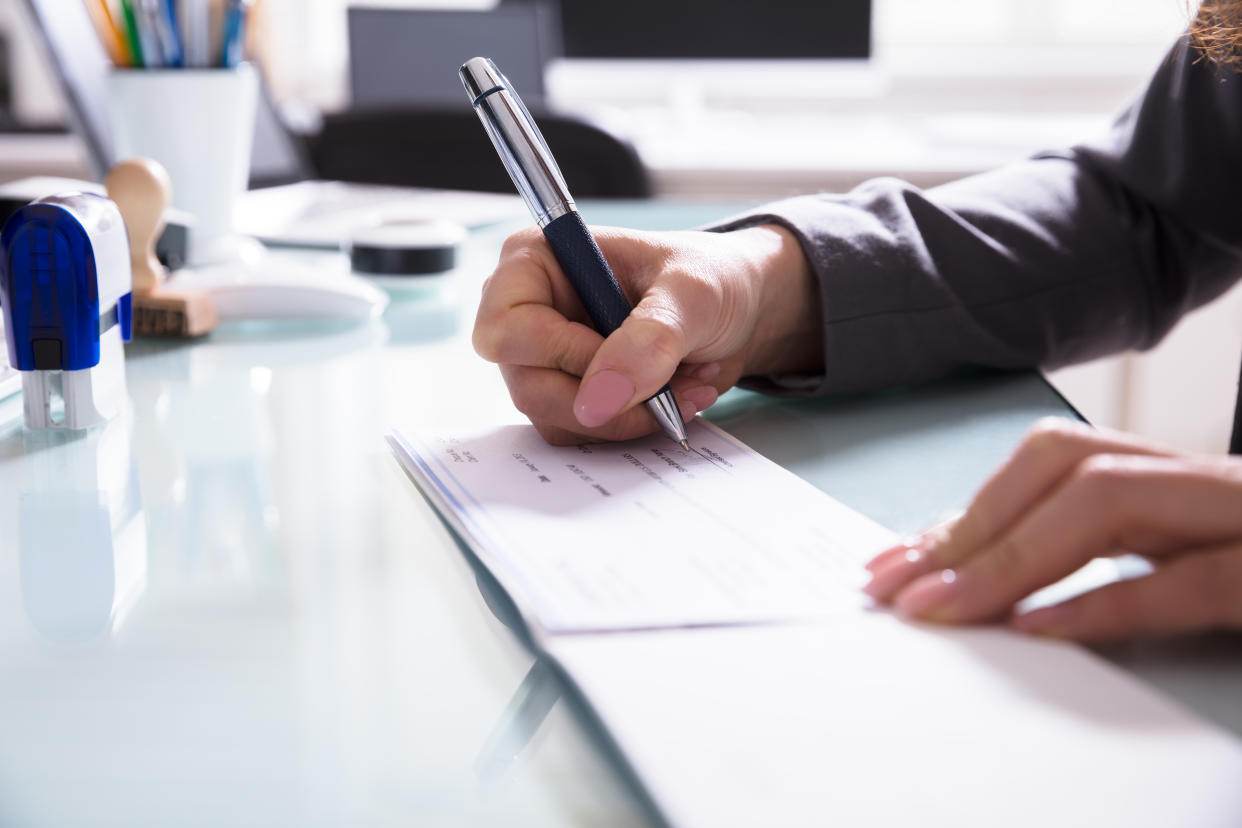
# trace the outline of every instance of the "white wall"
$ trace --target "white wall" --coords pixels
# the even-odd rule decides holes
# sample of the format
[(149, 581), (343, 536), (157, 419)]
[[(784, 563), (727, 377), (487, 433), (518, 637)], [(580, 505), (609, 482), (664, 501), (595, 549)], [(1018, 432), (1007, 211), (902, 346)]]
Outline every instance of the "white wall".
[(1094, 424), (1143, 434), (1174, 447), (1196, 452), (1223, 453), (1227, 449), (1242, 352), (1242, 283), (1216, 302), (1185, 317), (1163, 342), (1147, 353), (1122, 355), (1052, 372), (1049, 379)]

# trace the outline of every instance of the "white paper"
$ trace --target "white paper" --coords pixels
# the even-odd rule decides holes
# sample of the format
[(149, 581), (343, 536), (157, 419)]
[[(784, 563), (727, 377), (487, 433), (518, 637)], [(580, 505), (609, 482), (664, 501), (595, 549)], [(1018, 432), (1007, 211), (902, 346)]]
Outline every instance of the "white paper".
[(624, 444), (553, 448), (529, 426), (492, 426), (470, 437), (394, 432), (389, 441), (426, 494), (502, 583), (533, 627), (540, 646), (579, 688), (668, 822), (681, 828), (780, 825), (1044, 826), (1053, 824), (1233, 827), (1242, 823), (1242, 744), (1078, 647), (1026, 637), (1000, 629), (956, 629), (908, 624), (873, 606), (861, 593), (862, 563), (893, 538), (888, 532), (703, 421), (690, 426), (691, 455), (661, 436)]
[(1233, 828), (1242, 825), (1242, 745), (1081, 648), (994, 629), (956, 629), (907, 624), (886, 613), (869, 611), (825, 623), (553, 637), (546, 647), (592, 706), (670, 825), (686, 828), (751, 828), (755, 826), (917, 826), (924, 828), (1090, 826)]
[(413, 477), (515, 599), (522, 612), (547, 632), (574, 632), (728, 624), (820, 617), (864, 607), (862, 564), (892, 540), (891, 533), (758, 454), (714, 426), (698, 419), (689, 428), (689, 454), (661, 435), (627, 443), (550, 447), (530, 425), (501, 426), (473, 436), (426, 435), (409, 428), (395, 431), (389, 439)]

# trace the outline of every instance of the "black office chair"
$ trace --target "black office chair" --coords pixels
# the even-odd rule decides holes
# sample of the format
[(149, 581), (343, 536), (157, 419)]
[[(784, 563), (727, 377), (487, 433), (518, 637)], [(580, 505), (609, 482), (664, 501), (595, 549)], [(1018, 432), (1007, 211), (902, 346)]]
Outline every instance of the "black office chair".
[[(351, 110), (326, 117), (321, 131), (309, 141), (309, 150), (318, 178), (364, 183), (513, 193), (514, 187), (473, 110), (463, 102), (462, 107)], [(575, 198), (650, 198), (653, 192), (649, 173), (630, 143), (592, 123), (568, 115), (532, 112)]]

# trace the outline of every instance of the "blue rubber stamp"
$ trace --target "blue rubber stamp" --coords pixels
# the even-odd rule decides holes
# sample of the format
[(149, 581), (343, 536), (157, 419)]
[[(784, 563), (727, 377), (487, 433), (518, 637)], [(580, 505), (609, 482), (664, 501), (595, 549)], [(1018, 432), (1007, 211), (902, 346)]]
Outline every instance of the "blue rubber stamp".
[[(101, 196), (76, 193), (39, 199), (18, 210), (0, 230), (0, 301), (5, 317), (5, 330), (10, 364), (21, 372), (26, 426), (33, 429), (56, 427), (81, 429), (107, 421), (121, 411), (127, 400), (122, 343), (131, 337), (131, 268), (126, 228), (115, 203)], [(63, 399), (63, 416), (57, 402)]]

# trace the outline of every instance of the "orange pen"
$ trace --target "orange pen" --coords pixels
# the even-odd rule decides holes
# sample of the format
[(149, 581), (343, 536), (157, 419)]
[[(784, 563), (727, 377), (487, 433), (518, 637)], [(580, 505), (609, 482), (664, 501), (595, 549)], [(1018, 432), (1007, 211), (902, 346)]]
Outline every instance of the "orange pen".
[(108, 5), (108, 0), (83, 0), (96, 28), (99, 36), (114, 65), (118, 67), (129, 67), (133, 65), (133, 57), (125, 40), (116, 24)]

